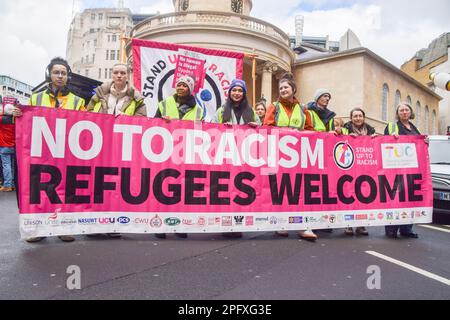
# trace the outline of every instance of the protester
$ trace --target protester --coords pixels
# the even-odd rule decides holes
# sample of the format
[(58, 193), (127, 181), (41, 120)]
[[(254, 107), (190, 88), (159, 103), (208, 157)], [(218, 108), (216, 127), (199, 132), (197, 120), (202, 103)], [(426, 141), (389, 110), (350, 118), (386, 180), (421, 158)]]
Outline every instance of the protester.
[(129, 67), (125, 64), (117, 64), (113, 66), (112, 73), (112, 82), (107, 82), (95, 89), (95, 94), (92, 98), (87, 108), (87, 111), (105, 114), (111, 114), (117, 116), (121, 115), (134, 116), (146, 116), (147, 114), (143, 96), (129, 83)]
[(2, 181), (0, 189), (0, 192), (11, 192), (15, 190), (14, 176), (15, 152), (15, 131), (14, 118), (12, 114), (15, 106), (9, 104), (5, 105), (1, 104), (0, 115), (0, 162), (2, 170), (0, 170), (2, 174)]
[[(85, 101), (70, 91), (69, 87), (72, 71), (67, 61), (58, 57), (53, 59), (52, 59), (46, 70), (46, 77), (47, 85), (45, 90), (41, 92), (32, 95), (30, 103), (31, 106), (40, 106), (59, 109), (58, 108), (69, 110), (85, 111)], [(64, 235), (59, 237), (59, 239), (65, 242), (71, 242), (75, 240), (75, 237)], [(30, 243), (38, 242), (44, 239), (46, 237), (32, 237), (25, 240)]]
[[(254, 127), (260, 124), (259, 118), (248, 103), (247, 94), (247, 88), (246, 83), (242, 80), (234, 79), (231, 84), (228, 93), (228, 97), (224, 105), (220, 107), (217, 111), (213, 122), (217, 123), (235, 125), (243, 125), (247, 124)], [(242, 232), (230, 232), (228, 233), (223, 233), (223, 237), (238, 238), (242, 237)]]
[[(307, 122), (312, 124), (305, 129), (320, 132), (335, 132), (339, 135), (339, 132), (336, 132), (334, 126), (334, 119), (337, 114), (327, 108), (331, 99), (331, 94), (329, 90), (324, 88), (321, 88), (316, 91), (314, 95), (314, 101), (308, 103), (305, 109), (305, 113), (308, 120)], [(334, 230), (330, 229), (322, 229), (318, 231), (322, 231), (331, 233)]]
[(260, 120), (261, 124), (265, 123), (264, 122), (265, 117), (266, 113), (266, 108), (265, 103), (261, 101), (256, 104), (255, 109), (256, 113)]
[[(345, 133), (354, 136), (377, 136), (374, 128), (365, 122), (365, 112), (360, 108), (354, 108), (350, 113), (350, 121), (345, 124), (343, 130), (348, 133)], [(357, 227), (355, 231), (357, 235), (361, 235), (368, 236), (368, 232), (365, 227)], [(349, 227), (350, 228), (346, 228), (344, 232), (346, 235), (353, 236), (354, 234), (353, 228)]]
[(204, 119), (204, 115), (203, 108), (197, 104), (196, 100), (193, 94), (195, 83), (193, 78), (189, 76), (184, 76), (179, 78), (176, 84), (176, 93), (165, 100), (160, 102), (155, 117), (164, 119), (168, 121), (173, 120), (181, 120), (200, 121)]
[(335, 132), (340, 135), (343, 134), (343, 135), (347, 135), (349, 134), (348, 129), (344, 127), (344, 120), (341, 118), (334, 118), (334, 124)]
[[(128, 82), (129, 76), (129, 67), (125, 64), (114, 64), (112, 71), (112, 81), (103, 84), (95, 89), (95, 94), (91, 99), (86, 111), (117, 116), (123, 115), (130, 116), (146, 116), (146, 107), (144, 101), (144, 97)], [(121, 237), (121, 233), (107, 233), (106, 235), (112, 238), (117, 238)], [(90, 236), (95, 236), (95, 234)]]
[(67, 61), (61, 58), (53, 58), (51, 61), (46, 70), (46, 77), (47, 85), (45, 90), (39, 93), (32, 94), (30, 105), (54, 108), (58, 109), (58, 108), (70, 110), (85, 111), (85, 101), (70, 91), (69, 86), (72, 71)]
[(333, 120), (336, 115), (334, 112), (328, 109), (329, 102), (331, 99), (331, 92), (327, 89), (318, 89), (314, 96), (314, 101), (308, 103), (305, 109), (305, 114), (310, 120), (312, 124), (311, 130), (319, 132), (329, 132), (334, 131), (334, 122)]
[[(384, 134), (387, 135), (392, 135), (396, 137), (400, 135), (408, 135), (406, 136), (420, 135), (419, 131), (410, 120), (414, 120), (415, 116), (414, 112), (411, 106), (407, 103), (401, 103), (397, 106), (396, 113), (396, 118), (398, 121), (393, 123), (389, 123), (385, 129)], [(398, 238), (397, 232), (400, 231), (400, 235), (404, 237), (411, 238), (418, 238), (418, 234), (413, 232), (413, 224), (409, 225), (397, 225), (385, 226), (385, 232), (387, 237), (392, 238)]]
[[(161, 118), (167, 121), (175, 120), (200, 121), (204, 119), (204, 112), (202, 107), (197, 104), (194, 95), (195, 82), (193, 78), (189, 76), (181, 76), (176, 83), (176, 93), (165, 100), (160, 102), (156, 113), (155, 118)], [(165, 233), (155, 234), (157, 238), (163, 239), (167, 238)], [(181, 238), (187, 238), (187, 233), (176, 233), (177, 236)]]
[[(279, 81), (279, 96), (278, 100), (269, 106), (264, 120), (264, 125), (293, 128), (301, 131), (305, 129), (307, 120), (298, 100), (295, 96), (297, 89), (295, 81), (292, 74), (286, 73)], [(313, 241), (317, 240), (317, 237), (313, 231), (308, 228), (307, 230), (298, 232), (299, 237), (309, 241)], [(277, 231), (276, 234), (283, 237), (288, 237), (288, 231)]]

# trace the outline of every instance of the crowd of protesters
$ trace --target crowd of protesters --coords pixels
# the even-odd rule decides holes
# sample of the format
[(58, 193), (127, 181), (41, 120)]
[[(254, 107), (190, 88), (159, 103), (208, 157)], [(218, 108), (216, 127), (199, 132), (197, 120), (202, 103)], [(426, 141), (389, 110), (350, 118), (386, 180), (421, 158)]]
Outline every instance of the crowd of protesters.
[[(218, 106), (213, 122), (226, 125), (248, 125), (252, 127), (263, 125), (267, 126), (286, 127), (302, 131), (330, 132), (337, 135), (364, 136), (377, 136), (374, 128), (367, 123), (364, 110), (358, 107), (350, 111), (350, 121), (346, 123), (329, 108), (332, 95), (328, 89), (322, 88), (317, 89), (312, 101), (303, 106), (296, 97), (297, 87), (293, 75), (288, 73), (278, 81), (278, 98), (267, 106), (265, 101), (259, 102), (253, 107), (249, 104), (247, 96), (247, 85), (243, 80), (237, 79), (233, 80), (228, 90), (228, 97), (223, 106)], [(101, 113), (110, 115), (147, 116), (144, 98), (129, 82), (129, 67), (125, 64), (116, 64), (112, 71), (112, 81), (99, 86), (87, 106), (82, 98), (71, 92), (69, 85), (72, 72), (67, 62), (61, 58), (53, 58), (46, 69), (46, 87), (43, 91), (33, 94), (29, 104), (35, 106)], [(182, 76), (176, 83), (175, 93), (159, 103), (155, 118), (161, 118), (168, 122), (174, 120), (203, 121), (205, 114), (203, 108), (197, 102), (193, 93), (195, 81), (191, 76)], [(20, 106), (2, 105), (0, 116), (0, 137), (1, 183), (0, 192), (11, 192), (15, 190), (15, 148), (14, 124), (15, 118), (21, 116)], [(419, 135), (420, 133), (410, 120), (414, 120), (414, 112), (408, 103), (401, 103), (397, 106), (396, 115), (397, 122), (389, 123), (385, 130), (384, 135)], [(399, 230), (402, 237), (418, 238), (411, 225), (405, 226), (386, 226), (385, 230), (388, 237), (397, 239)], [(311, 229), (298, 232), (299, 237), (309, 241), (315, 241), (318, 237)], [(351, 236), (355, 234), (367, 236), (368, 232), (363, 226), (355, 229), (345, 228), (345, 234)], [(69, 242), (76, 240), (71, 236), (58, 236), (62, 241)], [(242, 237), (242, 233), (223, 233), (227, 237)], [(44, 237), (27, 238), (28, 243), (41, 241)], [(276, 236), (286, 237), (289, 235), (287, 231), (277, 231)], [(109, 233), (109, 237), (121, 237), (116, 233)], [(187, 234), (179, 232), (178, 237), (186, 238)], [(157, 234), (157, 238), (166, 238), (166, 234)]]

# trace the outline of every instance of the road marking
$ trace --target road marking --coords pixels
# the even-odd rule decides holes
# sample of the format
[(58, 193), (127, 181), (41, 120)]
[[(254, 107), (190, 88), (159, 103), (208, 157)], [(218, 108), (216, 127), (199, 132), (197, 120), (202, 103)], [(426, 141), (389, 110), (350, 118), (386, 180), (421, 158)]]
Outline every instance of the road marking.
[(427, 228), (440, 231), (450, 233), (450, 230), (448, 229), (441, 228), (433, 226), (427, 225), (417, 225), (420, 227)]
[(381, 254), (374, 251), (366, 251), (366, 253), (374, 256), (384, 260), (400, 266), (420, 274), (424, 276), (440, 282), (449, 286), (450, 286), (450, 280), (434, 274), (422, 269), (413, 266), (408, 264)]

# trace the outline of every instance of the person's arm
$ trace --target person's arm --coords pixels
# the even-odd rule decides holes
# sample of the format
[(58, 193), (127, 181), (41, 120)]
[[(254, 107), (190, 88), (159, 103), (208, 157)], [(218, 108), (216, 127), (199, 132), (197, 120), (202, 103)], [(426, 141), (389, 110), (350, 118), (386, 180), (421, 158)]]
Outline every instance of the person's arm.
[(146, 106), (144, 100), (142, 100), (137, 103), (137, 107), (135, 111), (135, 116), (142, 116), (147, 117), (147, 111)]
[(267, 108), (267, 110), (266, 115), (264, 121), (264, 125), (269, 126), (276, 126), (275, 117), (276, 110), (275, 106), (271, 105)]
[(314, 131), (314, 127), (312, 121), (310, 111), (309, 113), (307, 109), (304, 110), (305, 118), (305, 125), (304, 130), (309, 131)]

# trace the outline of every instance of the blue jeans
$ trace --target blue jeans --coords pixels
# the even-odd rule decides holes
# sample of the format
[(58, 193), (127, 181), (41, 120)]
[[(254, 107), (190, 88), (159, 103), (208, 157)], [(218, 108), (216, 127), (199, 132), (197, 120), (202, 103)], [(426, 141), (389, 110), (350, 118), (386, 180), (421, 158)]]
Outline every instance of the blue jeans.
[(409, 234), (413, 232), (412, 230), (413, 226), (412, 224), (410, 225), (399, 225), (385, 226), (386, 235), (387, 234), (397, 234), (398, 230), (400, 230), (400, 234), (403, 235)]
[(0, 148), (0, 158), (2, 166), (3, 176), (3, 187), (14, 187), (14, 166), (15, 148), (1, 147)]

